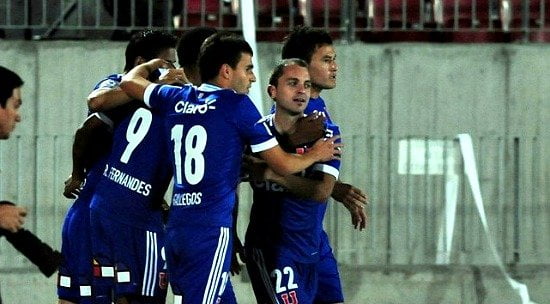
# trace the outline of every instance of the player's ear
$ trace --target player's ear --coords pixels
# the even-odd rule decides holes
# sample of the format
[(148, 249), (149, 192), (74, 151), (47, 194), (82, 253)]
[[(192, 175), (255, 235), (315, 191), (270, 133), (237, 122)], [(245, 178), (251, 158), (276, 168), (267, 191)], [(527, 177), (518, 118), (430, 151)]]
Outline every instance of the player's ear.
[(231, 74), (233, 70), (229, 64), (222, 64), (220, 68), (219, 74), (224, 78), (228, 79), (231, 78)]
[(276, 94), (276, 90), (277, 88), (273, 85), (269, 84), (271, 85), (268, 85), (267, 90), (268, 95), (273, 99), (274, 99)]

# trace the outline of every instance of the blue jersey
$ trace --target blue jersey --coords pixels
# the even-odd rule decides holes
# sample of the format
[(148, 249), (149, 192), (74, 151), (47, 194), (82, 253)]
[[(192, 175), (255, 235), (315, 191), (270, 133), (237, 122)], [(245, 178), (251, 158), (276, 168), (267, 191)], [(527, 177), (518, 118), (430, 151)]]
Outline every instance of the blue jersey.
[[(299, 198), (286, 191), (278, 184), (266, 181), (260, 183), (252, 182), (254, 193), (254, 200), (250, 217), (250, 222), (247, 234), (247, 240), (252, 246), (277, 248), (278, 252), (291, 257), (297, 261), (305, 263), (314, 262), (319, 259), (319, 247), (321, 238), (322, 224), (326, 210), (327, 204), (311, 200)], [(332, 175), (337, 179), (339, 174), (340, 160), (332, 160), (327, 162), (315, 164), (302, 173), (304, 177), (309, 177), (316, 171)], [(331, 137), (340, 133), (338, 127), (333, 124), (327, 124), (326, 137)], [(276, 136), (281, 136), (277, 132), (274, 125), (274, 113), (265, 118), (266, 123)]]
[(145, 92), (144, 99), (147, 104), (164, 116), (167, 137), (170, 141), (170, 148), (174, 179), (174, 191), (172, 199), (168, 227), (186, 225), (231, 226), (236, 187), (239, 181), (242, 155), (245, 145), (249, 144), (254, 152), (260, 152), (271, 148), (279, 144), (266, 127), (258, 122), (262, 117), (248, 96), (207, 84), (203, 84), (198, 88), (188, 85), (181, 87), (165, 85), (150, 85)]
[[(160, 206), (171, 177), (171, 173), (167, 147), (163, 131), (163, 122), (161, 118), (139, 103), (134, 101), (125, 108), (126, 116), (116, 127), (114, 131), (112, 148), (102, 172), (102, 175), (94, 194), (102, 199), (94, 200), (91, 207), (99, 211), (104, 215), (128, 225), (155, 231), (162, 227)], [(112, 79), (108, 79), (107, 82), (117, 85)]]

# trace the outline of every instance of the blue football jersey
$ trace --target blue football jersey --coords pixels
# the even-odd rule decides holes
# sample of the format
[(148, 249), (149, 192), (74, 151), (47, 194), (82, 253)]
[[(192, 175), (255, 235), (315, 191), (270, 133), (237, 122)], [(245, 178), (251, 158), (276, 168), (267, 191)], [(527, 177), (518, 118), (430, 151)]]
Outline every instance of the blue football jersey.
[(172, 199), (168, 227), (186, 225), (232, 226), (232, 212), (235, 201), (235, 192), (239, 179), (242, 155), (245, 145), (249, 145), (254, 152), (260, 152), (271, 148), (279, 144), (264, 124), (257, 123), (262, 117), (248, 96), (205, 83), (197, 88), (190, 85), (180, 87), (152, 84), (145, 90), (144, 99), (147, 104), (164, 116), (167, 137), (170, 143), (170, 153), (173, 166), (174, 184), (174, 191)]
[[(117, 116), (124, 116), (122, 120), (114, 126), (113, 142), (110, 154), (103, 168), (101, 178), (96, 188), (95, 194), (102, 199), (93, 200), (91, 207), (99, 211), (106, 216), (126, 224), (140, 228), (153, 229), (160, 227), (161, 213), (160, 205), (171, 178), (171, 172), (166, 141), (164, 137), (164, 125), (161, 117), (153, 113), (140, 102), (133, 101), (124, 106), (117, 108)], [(113, 88), (119, 85), (120, 75), (113, 75), (98, 84), (97, 88)]]
[[(249, 227), (247, 231), (246, 241), (254, 246), (276, 248), (280, 253), (291, 257), (297, 261), (305, 263), (314, 262), (319, 259), (319, 248), (323, 219), (328, 205), (312, 200), (299, 198), (288, 192), (278, 184), (266, 181), (267, 182), (251, 182), (254, 192), (254, 199), (251, 211)], [(332, 175), (337, 179), (339, 174), (340, 160), (333, 160), (322, 163), (317, 163), (301, 173), (306, 178), (311, 176), (316, 171)], [(337, 125), (327, 123), (325, 136), (330, 137), (341, 134)], [(274, 126), (274, 114), (270, 114), (265, 119), (273, 135), (280, 136)]]

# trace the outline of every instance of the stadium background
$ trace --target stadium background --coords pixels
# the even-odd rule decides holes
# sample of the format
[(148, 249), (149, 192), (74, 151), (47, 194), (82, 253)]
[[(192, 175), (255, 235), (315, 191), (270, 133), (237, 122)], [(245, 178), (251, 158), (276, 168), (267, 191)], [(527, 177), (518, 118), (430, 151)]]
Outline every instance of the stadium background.
[[(463, 175), (455, 135), (468, 132), (473, 138), (482, 192), (492, 237), (510, 275), (528, 286), (532, 301), (550, 304), (550, 133), (547, 128), (550, 120), (550, 46), (544, 42), (548, 33), (549, 3), (543, 0), (512, 4), (511, 21), (507, 27), (504, 1), (495, 1), (497, 10), (482, 11), (479, 6), (483, 1), (472, 2), (465, 18), (457, 13), (465, 10), (445, 2), (446, 22), (437, 22), (437, 1), (414, 6), (414, 1), (399, 2), (408, 14), (391, 14), (391, 2), (362, 1), (363, 5), (349, 1), (323, 1), (322, 12), (300, 13), (299, 6), (267, 9), (265, 21), (257, 10), (259, 74), (263, 93), (269, 71), (280, 56), (280, 39), (292, 24), (308, 23), (328, 29), (337, 40), (339, 70), (337, 88), (323, 92), (333, 119), (341, 125), (346, 145), (341, 178), (368, 192), (370, 199), (368, 229), (362, 232), (353, 231), (347, 210), (331, 201), (325, 224), (341, 267), (347, 303), (520, 303), (520, 298), (507, 284), (489, 250), (469, 187)], [(16, 71), (24, 78), (22, 121), (12, 140), (0, 142), (0, 191), (3, 199), (19, 202), (31, 210), (26, 227), (59, 249), (62, 222), (70, 201), (61, 197), (62, 186), (71, 166), (70, 149), (74, 132), (86, 115), (85, 98), (95, 83), (105, 75), (122, 70), (125, 42), (113, 41), (113, 30), (125, 30), (105, 10), (99, 1), (9, 1), (0, 2), (0, 64)], [(55, 299), (55, 278), (44, 279), (32, 265), (1, 240), (0, 253), (0, 286), (5, 303), (53, 303)], [(459, 179), (458, 203), (450, 263), (443, 265), (436, 263), (440, 225), (445, 223), (444, 207), (450, 172)], [(219, 0), (217, 9), (209, 13), (207, 5), (199, 6), (198, 16), (191, 11), (193, 1), (184, 1), (183, 27), (206, 24), (238, 31), (241, 27), (240, 13)], [(233, 277), (240, 303), (253, 303), (246, 276)], [(251, 191), (241, 185), (240, 236), (244, 235)], [(151, 7), (148, 23), (158, 26), (153, 16), (171, 13), (170, 7), (154, 7), (165, 1), (157, 1)], [(271, 107), (269, 99), (263, 94), (263, 109)], [(370, 2), (374, 6), (372, 19), (366, 9)], [(386, 3), (389, 9), (377, 10)], [(337, 3), (336, 13), (329, 9)]]

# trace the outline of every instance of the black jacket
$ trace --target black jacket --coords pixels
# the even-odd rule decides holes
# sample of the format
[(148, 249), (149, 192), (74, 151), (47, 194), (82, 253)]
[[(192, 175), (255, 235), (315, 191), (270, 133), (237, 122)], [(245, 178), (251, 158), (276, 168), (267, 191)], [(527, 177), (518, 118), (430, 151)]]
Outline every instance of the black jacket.
[[(31, 232), (25, 229), (21, 229), (15, 233), (0, 228), (0, 237), (4, 236), (13, 246), (16, 249), (20, 252), (39, 268), (39, 269), (45, 276), (49, 277), (56, 272), (61, 262), (61, 253), (53, 249), (47, 244), (43, 242), (35, 235)], [(5, 201), (1, 201), (0, 204), (13, 204)]]

